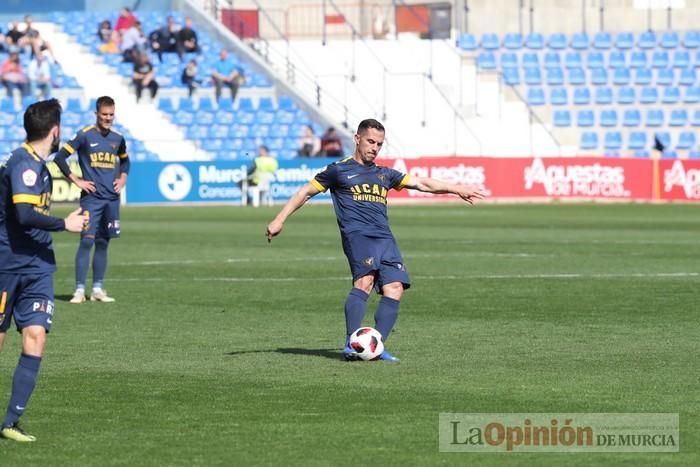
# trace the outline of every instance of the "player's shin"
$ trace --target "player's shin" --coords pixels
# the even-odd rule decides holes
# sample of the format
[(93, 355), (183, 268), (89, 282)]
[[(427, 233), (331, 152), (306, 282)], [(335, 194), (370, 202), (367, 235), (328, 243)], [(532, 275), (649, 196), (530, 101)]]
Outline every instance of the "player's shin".
[(401, 301), (390, 298), (386, 296), (382, 296), (375, 314), (375, 327), (381, 334), (385, 343), (397, 320)]
[(345, 304), (346, 332), (347, 337), (360, 327), (366, 311), (369, 294), (358, 288), (353, 288), (348, 295)]
[(32, 356), (22, 353), (15, 371), (12, 384), (12, 392), (6, 415), (2, 426), (7, 427), (16, 424), (23, 413), (34, 389), (41, 361), (41, 357)]

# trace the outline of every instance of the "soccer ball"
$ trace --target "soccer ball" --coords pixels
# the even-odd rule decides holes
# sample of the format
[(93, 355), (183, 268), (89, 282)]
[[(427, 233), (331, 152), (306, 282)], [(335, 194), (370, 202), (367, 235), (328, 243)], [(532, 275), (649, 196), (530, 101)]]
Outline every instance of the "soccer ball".
[(357, 354), (359, 358), (366, 361), (375, 359), (383, 352), (384, 347), (381, 334), (375, 329), (370, 327), (362, 327), (352, 333), (349, 339), (349, 346), (352, 347)]

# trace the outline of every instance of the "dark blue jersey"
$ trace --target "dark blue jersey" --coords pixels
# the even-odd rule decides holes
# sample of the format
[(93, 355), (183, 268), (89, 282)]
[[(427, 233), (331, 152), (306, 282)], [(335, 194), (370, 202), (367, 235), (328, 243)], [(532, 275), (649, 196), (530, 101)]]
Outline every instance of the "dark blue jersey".
[(37, 155), (29, 145), (25, 144), (13, 151), (0, 167), (0, 271), (18, 273), (36, 273), (53, 272), (56, 268), (51, 236), (48, 231), (23, 225), (19, 222), (17, 205), (21, 203), (32, 205), (34, 210), (43, 215), (47, 215), (50, 207), (52, 188), (52, 180), (44, 160)]
[(373, 164), (367, 165), (358, 164), (351, 156), (325, 167), (327, 168), (315, 176), (310, 183), (323, 193), (330, 188), (337, 219), (342, 235), (346, 236), (353, 233), (360, 233), (365, 236), (379, 238), (393, 238), (388, 221), (386, 201), (388, 191), (393, 188), (399, 190), (403, 188), (409, 180), (409, 176), (395, 170)]
[(77, 152), (83, 179), (94, 182), (96, 187), (96, 192), (89, 195), (104, 199), (118, 199), (119, 195), (114, 189), (113, 184), (117, 176), (118, 164), (125, 164), (128, 157), (125, 140), (122, 135), (113, 130), (109, 130), (106, 134), (102, 134), (95, 125), (91, 125), (78, 131), (74, 138), (63, 146), (64, 151), (71, 155)]

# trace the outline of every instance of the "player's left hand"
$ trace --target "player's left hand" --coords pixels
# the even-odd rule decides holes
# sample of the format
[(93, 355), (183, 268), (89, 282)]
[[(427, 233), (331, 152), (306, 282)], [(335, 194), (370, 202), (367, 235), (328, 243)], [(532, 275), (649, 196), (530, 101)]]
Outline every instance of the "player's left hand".
[(117, 194), (120, 194), (124, 187), (126, 183), (126, 181), (120, 178), (117, 178), (113, 183), (114, 189)]
[(484, 194), (477, 190), (471, 190), (467, 187), (461, 187), (461, 190), (457, 193), (462, 199), (468, 203), (473, 205), (476, 200), (481, 200), (484, 198)]
[(282, 224), (278, 222), (274, 221), (268, 225), (268, 226), (266, 230), (266, 237), (268, 241), (268, 243), (270, 243), (273, 237), (278, 235), (281, 232), (282, 228)]

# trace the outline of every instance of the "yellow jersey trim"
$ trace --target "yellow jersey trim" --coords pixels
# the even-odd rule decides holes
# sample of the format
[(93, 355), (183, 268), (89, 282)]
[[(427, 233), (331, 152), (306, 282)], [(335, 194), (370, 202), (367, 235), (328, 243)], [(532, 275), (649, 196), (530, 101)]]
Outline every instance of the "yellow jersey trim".
[(310, 183), (317, 189), (321, 192), (326, 192), (327, 190), (327, 188), (320, 184), (316, 179), (312, 179)]
[(13, 204), (24, 203), (35, 205), (39, 205), (41, 201), (41, 195), (23, 194), (17, 194), (12, 196)]
[(120, 159), (124, 159), (128, 158), (128, 153), (123, 153), (125, 154), (121, 154), (118, 156)]
[(87, 132), (92, 129), (95, 128), (95, 125), (90, 125), (85, 127), (81, 130), (83, 133)]
[(76, 152), (75, 151), (68, 143), (64, 143), (63, 148), (71, 155), (72, 155)]
[(410, 175), (406, 174), (398, 185), (394, 187), (397, 190), (401, 190), (409, 183), (410, 179)]
[(27, 143), (24, 143), (20, 146), (23, 148), (28, 152), (30, 156), (32, 156), (35, 160), (40, 161), (42, 160), (35, 152), (33, 148)]

